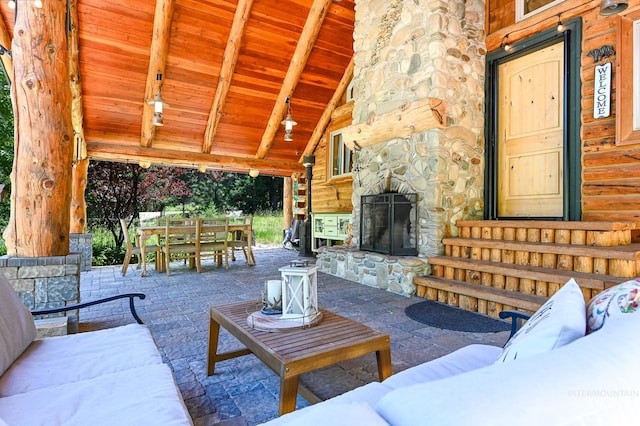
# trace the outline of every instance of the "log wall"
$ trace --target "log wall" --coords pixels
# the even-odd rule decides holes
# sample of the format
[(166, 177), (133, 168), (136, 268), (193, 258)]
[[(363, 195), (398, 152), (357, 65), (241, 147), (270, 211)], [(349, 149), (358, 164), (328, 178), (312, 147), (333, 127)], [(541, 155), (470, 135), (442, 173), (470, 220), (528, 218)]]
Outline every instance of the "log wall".
[(353, 189), (353, 179), (350, 175), (344, 177), (329, 179), (329, 173), (328, 169), (329, 161), (329, 139), (331, 132), (335, 131), (350, 125), (352, 121), (352, 117), (353, 103), (348, 103), (336, 108), (329, 124), (314, 152), (316, 162), (313, 168), (312, 189), (312, 211), (317, 213), (334, 212), (348, 213), (352, 211), (352, 204), (351, 197)]
[(487, 48), (489, 52), (499, 49), (503, 37), (508, 33), (511, 44), (557, 25), (557, 14), (565, 22), (582, 15), (583, 25), (580, 77), (582, 84), (581, 95), (582, 100), (581, 129), (582, 153), (582, 219), (586, 221), (610, 220), (621, 221), (637, 221), (640, 217), (640, 144), (616, 145), (616, 124), (615, 91), (616, 81), (619, 77), (616, 72), (616, 59), (612, 57), (613, 66), (612, 79), (612, 106), (610, 118), (593, 119), (594, 91), (594, 60), (586, 54), (593, 49), (612, 44), (617, 52), (616, 23), (619, 16), (634, 16), (640, 14), (640, 0), (630, 0), (628, 8), (620, 14), (606, 17), (599, 14), (600, 1), (568, 0), (548, 10), (519, 23), (515, 23), (515, 0), (489, 0), (487, 24), (488, 25)]

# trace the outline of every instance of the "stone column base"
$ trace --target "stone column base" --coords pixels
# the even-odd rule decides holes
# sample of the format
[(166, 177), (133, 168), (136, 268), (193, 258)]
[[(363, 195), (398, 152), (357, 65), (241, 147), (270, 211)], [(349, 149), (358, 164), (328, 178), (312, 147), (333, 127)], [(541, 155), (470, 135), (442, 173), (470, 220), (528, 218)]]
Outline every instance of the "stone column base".
[(413, 276), (421, 276), (430, 275), (431, 267), (425, 260), (412, 256), (392, 256), (359, 250), (349, 246), (319, 247), (316, 264), (320, 272), (326, 273), (366, 285), (382, 289), (406, 296), (415, 295), (416, 287), (413, 281)]

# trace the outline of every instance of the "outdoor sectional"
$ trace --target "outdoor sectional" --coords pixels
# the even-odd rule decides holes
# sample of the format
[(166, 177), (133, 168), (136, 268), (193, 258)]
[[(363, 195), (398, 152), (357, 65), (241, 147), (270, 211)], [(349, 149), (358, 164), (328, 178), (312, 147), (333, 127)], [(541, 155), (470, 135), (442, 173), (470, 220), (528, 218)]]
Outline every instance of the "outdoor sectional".
[(470, 345), (438, 359), (402, 371), (381, 382), (374, 382), (325, 401), (288, 414), (268, 422), (268, 426), (285, 425), (311, 426), (316, 425), (388, 425), (601, 425), (633, 423), (637, 417), (637, 408), (640, 404), (640, 312), (640, 282), (632, 280), (603, 291), (586, 306), (582, 292), (574, 281), (570, 280), (562, 289), (549, 299), (509, 341), (505, 348), (483, 345)]
[[(34, 340), (36, 332), (31, 312), (25, 307), (3, 274), (0, 274), (0, 425), (136, 425), (192, 425), (191, 421), (170, 369), (164, 363), (149, 331), (143, 324), (133, 324), (102, 330)], [(138, 319), (133, 306), (133, 298), (129, 297), (132, 313)]]

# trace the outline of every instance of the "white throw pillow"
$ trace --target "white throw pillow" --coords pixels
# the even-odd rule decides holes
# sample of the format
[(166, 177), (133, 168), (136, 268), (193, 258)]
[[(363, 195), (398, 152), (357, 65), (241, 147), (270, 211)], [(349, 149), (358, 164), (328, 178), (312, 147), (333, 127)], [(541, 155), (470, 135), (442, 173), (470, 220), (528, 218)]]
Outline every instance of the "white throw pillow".
[(523, 426), (616, 425), (635, 424), (640, 400), (640, 369), (636, 368), (640, 345), (640, 339), (634, 338), (640, 329), (640, 315), (629, 315), (625, 319), (563, 347), (514, 362), (491, 365), (445, 379), (407, 387), (392, 391), (380, 399), (373, 408), (392, 425), (431, 426), (459, 425)]
[(564, 286), (542, 305), (506, 344), (496, 363), (507, 362), (552, 350), (565, 345), (585, 335), (586, 327), (586, 314), (584, 296), (574, 279), (570, 279)]
[(620, 320), (629, 314), (640, 311), (640, 284), (639, 279), (634, 279), (622, 283), (603, 291), (592, 298), (587, 307), (587, 334), (599, 330), (611, 322)]
[(0, 270), (0, 374), (1, 376), (32, 342), (36, 336), (35, 324), (31, 314), (15, 292), (4, 274)]

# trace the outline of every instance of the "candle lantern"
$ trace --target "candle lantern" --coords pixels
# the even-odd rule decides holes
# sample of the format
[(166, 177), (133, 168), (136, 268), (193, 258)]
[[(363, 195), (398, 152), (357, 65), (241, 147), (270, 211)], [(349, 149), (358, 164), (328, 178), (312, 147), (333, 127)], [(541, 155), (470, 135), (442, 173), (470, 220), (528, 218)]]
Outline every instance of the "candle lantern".
[(317, 289), (317, 266), (308, 266), (306, 261), (293, 261), (290, 266), (280, 268), (282, 279), (282, 287), (281, 291), (282, 303), (282, 319), (298, 321), (304, 324), (310, 323), (316, 320), (320, 315), (318, 308)]
[(279, 314), (282, 312), (281, 307), (282, 298), (281, 296), (282, 284), (281, 280), (266, 280), (265, 283), (262, 300), (263, 306), (262, 313), (273, 315), (274, 314)]

